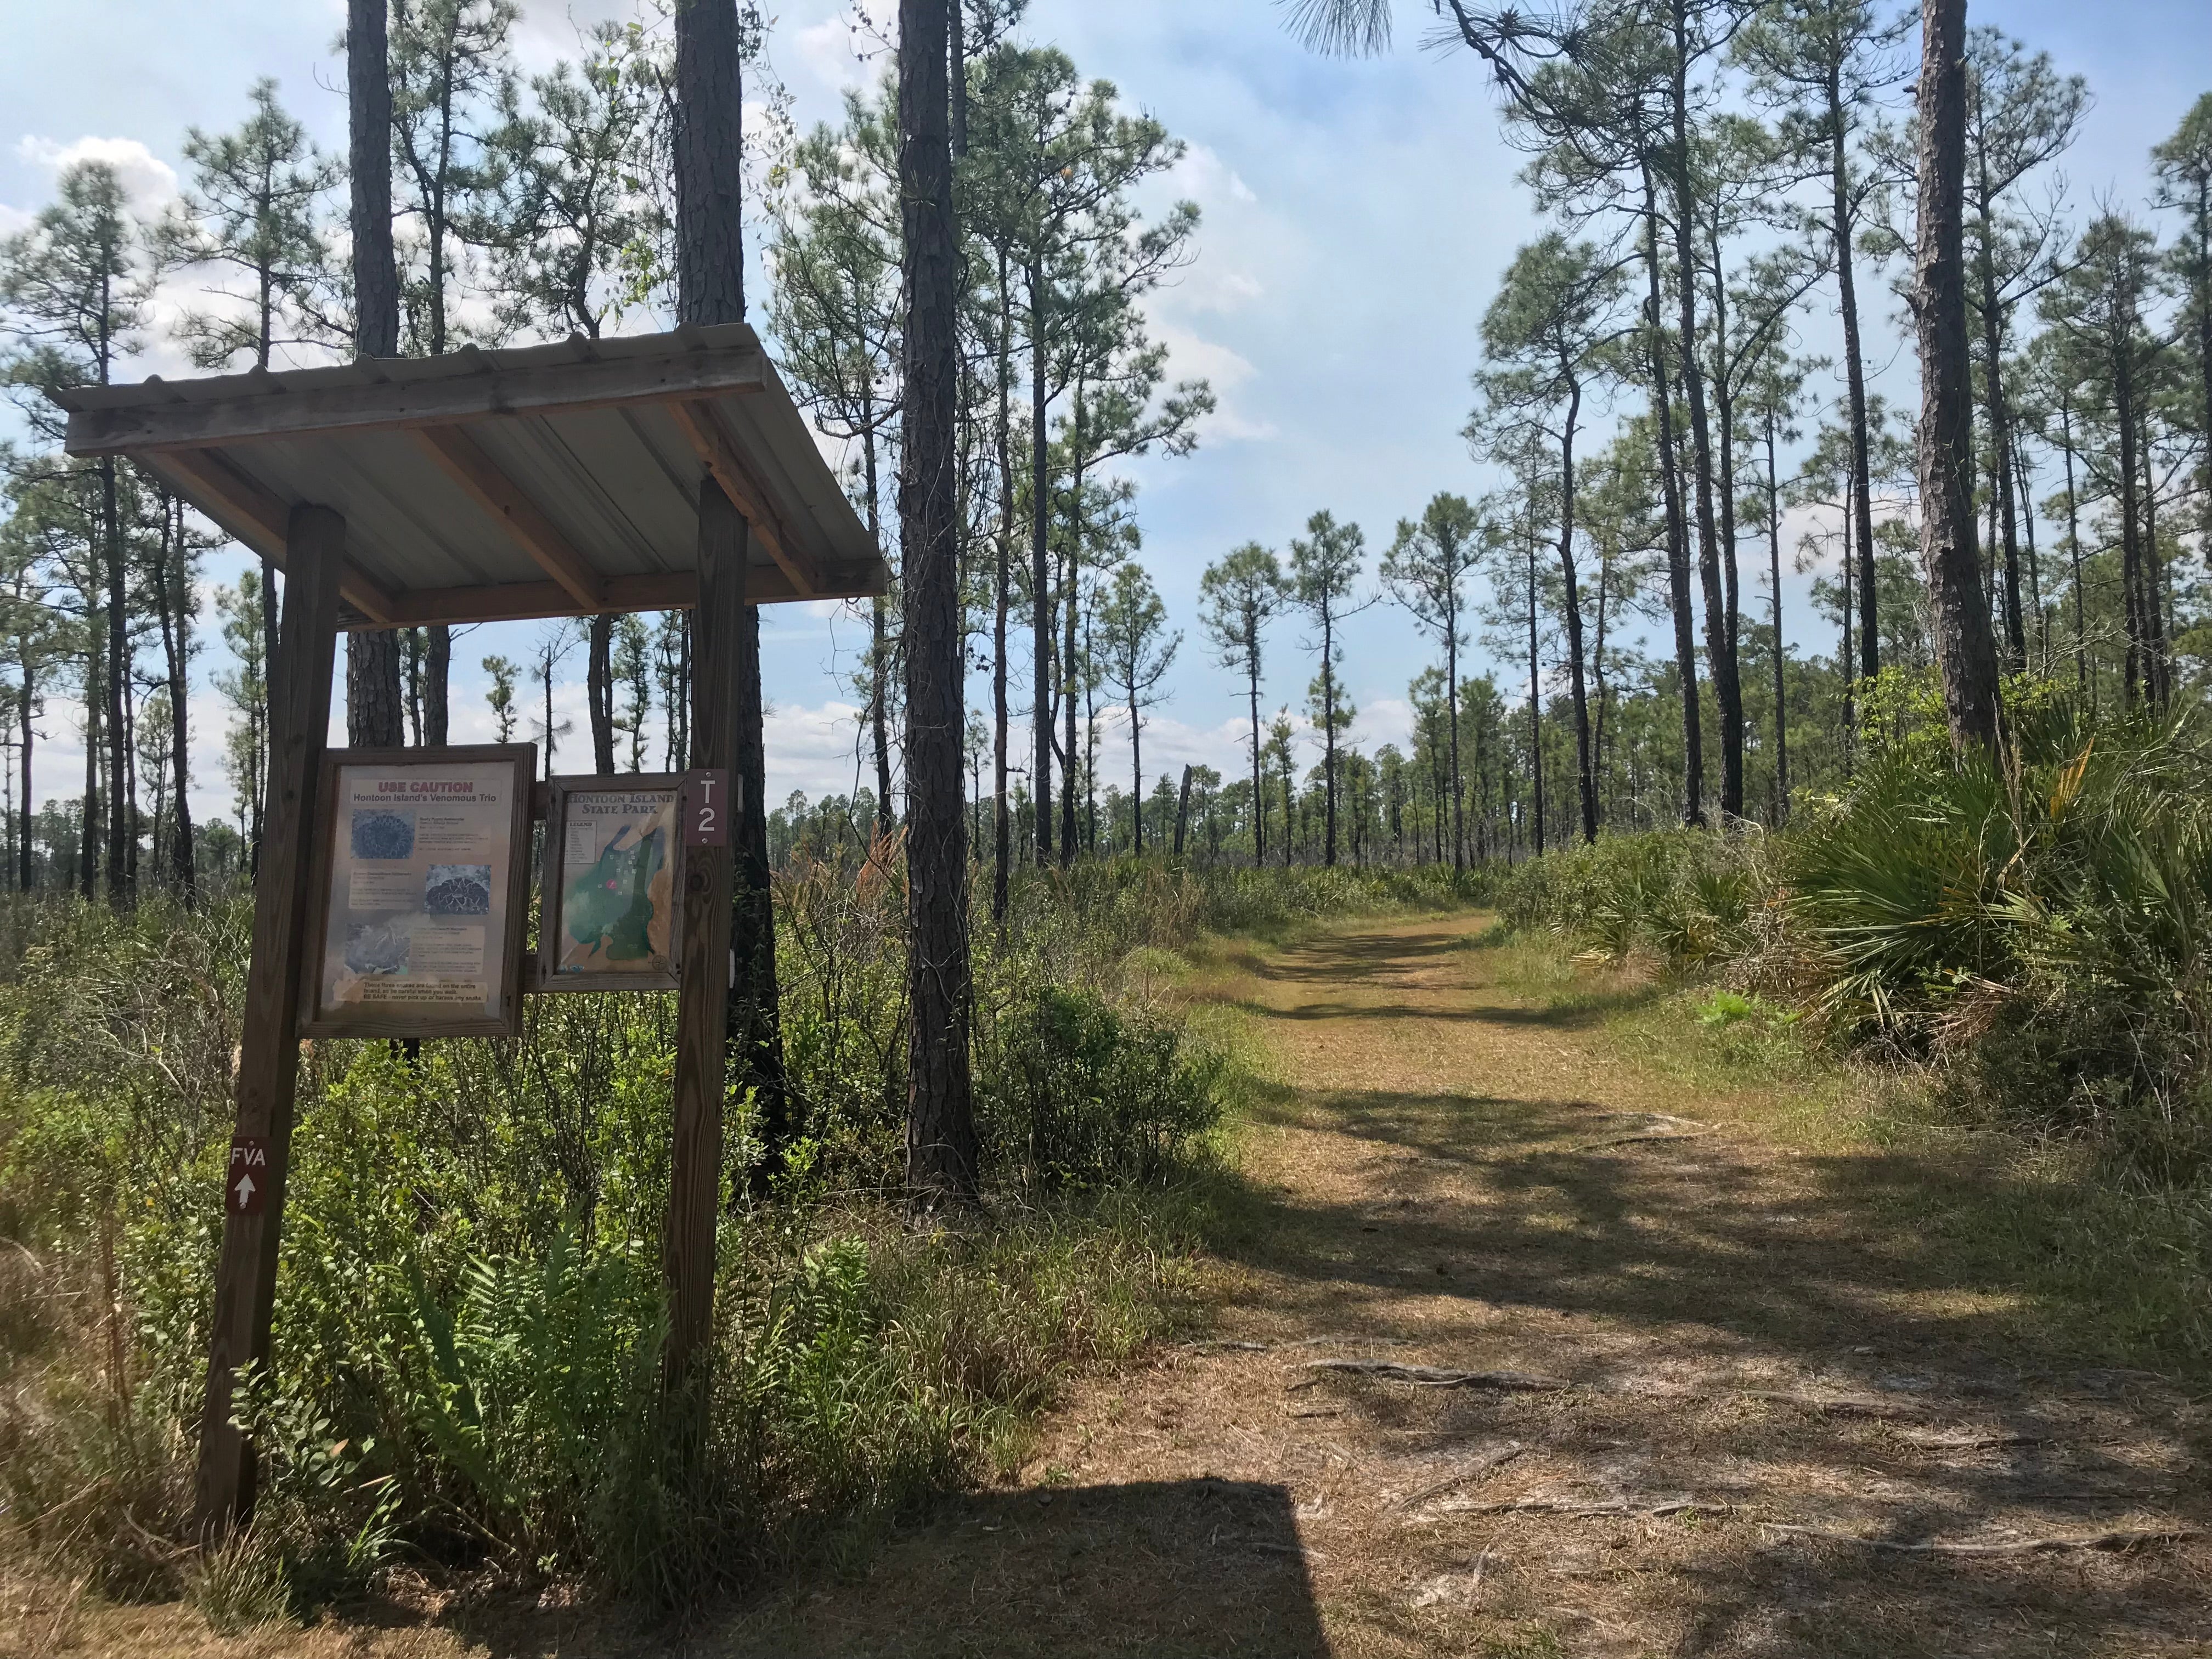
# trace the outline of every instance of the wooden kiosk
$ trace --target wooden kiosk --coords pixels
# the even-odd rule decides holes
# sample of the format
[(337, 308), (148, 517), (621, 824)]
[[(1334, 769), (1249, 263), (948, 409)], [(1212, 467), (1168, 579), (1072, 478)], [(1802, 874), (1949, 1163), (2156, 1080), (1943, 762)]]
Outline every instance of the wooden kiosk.
[[(422, 359), (370, 359), (329, 368), (75, 390), (62, 395), (70, 454), (128, 456), (286, 574), (281, 646), (270, 684), (271, 745), (231, 1159), (257, 1181), (228, 1187), (202, 1429), (198, 1499), (201, 1526), (218, 1530), (251, 1510), (255, 1451), (232, 1420), (236, 1368), (268, 1360), (313, 910), (337, 635), (348, 630), (684, 608), (694, 611), (692, 766), (727, 775), (738, 754), (738, 631), (744, 605), (882, 594), (889, 572), (751, 329), (741, 324)], [(678, 1034), (667, 1266), (672, 1300), (670, 1364), (678, 1370), (710, 1328), (720, 1152), (733, 855), (727, 840), (690, 849), (681, 873)], [(757, 783), (735, 811), (761, 812)]]

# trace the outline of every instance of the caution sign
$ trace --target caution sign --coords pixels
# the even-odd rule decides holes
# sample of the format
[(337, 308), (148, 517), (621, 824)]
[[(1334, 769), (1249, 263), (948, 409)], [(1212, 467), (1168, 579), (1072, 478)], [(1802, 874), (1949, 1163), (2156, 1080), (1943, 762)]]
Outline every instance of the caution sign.
[(268, 1145), (262, 1138), (234, 1137), (230, 1146), (225, 1204), (229, 1213), (244, 1217), (264, 1213), (269, 1176)]

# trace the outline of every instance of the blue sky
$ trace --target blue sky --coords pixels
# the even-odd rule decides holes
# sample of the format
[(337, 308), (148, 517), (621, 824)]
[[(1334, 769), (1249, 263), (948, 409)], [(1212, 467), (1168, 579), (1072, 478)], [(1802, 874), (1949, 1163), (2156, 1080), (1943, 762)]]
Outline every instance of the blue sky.
[[(1281, 548), (1317, 507), (1362, 524), (1376, 550), (1438, 489), (1477, 494), (1490, 482), (1461, 442), (1480, 315), (1531, 220), (1477, 67), (1463, 55), (1419, 51), (1414, 4), (1401, 4), (1401, 42), (1387, 58), (1358, 64), (1314, 58), (1283, 33), (1272, 0), (1038, 0), (1026, 33), (1058, 45), (1191, 145), (1172, 187), (1204, 210), (1197, 261), (1152, 307), (1156, 331), (1175, 348), (1176, 373), (1211, 378), (1223, 403), (1195, 456), (1139, 466), (1145, 562), (1187, 635), (1169, 703), (1145, 737), (1148, 771), (1193, 758), (1236, 770), (1237, 689), (1212, 663), (1195, 626), (1196, 580), (1206, 562), (1249, 538)], [(185, 127), (234, 125), (252, 79), (268, 74), (325, 146), (343, 147), (344, 115), (336, 43), (343, 1), (0, 0), (0, 232), (15, 227), (48, 198), (60, 161), (88, 152), (114, 158), (149, 200), (173, 186)], [(2076, 202), (2142, 199), (2146, 151), (2212, 83), (2212, 38), (2203, 0), (2134, 0), (2100, 5), (2014, 0), (1973, 7), (1972, 22), (2001, 26), (2087, 78), (2098, 101), (2065, 167)], [(820, 607), (785, 606), (763, 613), (772, 794), (850, 787), (857, 736), (842, 684), (864, 629)], [(853, 58), (850, 0), (789, 0), (774, 6), (769, 57), (803, 125), (835, 116), (840, 88), (874, 71)], [(1347, 629), (1347, 678), (1369, 744), (1403, 736), (1405, 684), (1428, 653), (1401, 614), (1382, 605)], [(621, 0), (526, 1), (520, 52), (532, 69), (573, 52), (578, 26), (630, 10)], [(527, 651), (532, 629), (487, 628), (457, 646), (456, 740), (488, 734), (479, 657)], [(202, 807), (228, 806), (217, 760), (222, 713), (211, 697), (198, 708)], [(1297, 706), (1313, 669), (1289, 625), (1280, 629), (1270, 696)], [(72, 793), (73, 714), (55, 708), (40, 788)], [(1876, 361), (1897, 360), (1895, 319), (1881, 317)], [(1803, 614), (1802, 578), (1786, 583), (1785, 602)], [(1802, 328), (1808, 347), (1826, 344), (1817, 313)], [(580, 687), (569, 687), (565, 707), (582, 729)], [(1889, 393), (1909, 402), (1911, 380), (1893, 370)], [(229, 580), (237, 562), (217, 558), (210, 579)], [(155, 352), (142, 370), (176, 372)]]

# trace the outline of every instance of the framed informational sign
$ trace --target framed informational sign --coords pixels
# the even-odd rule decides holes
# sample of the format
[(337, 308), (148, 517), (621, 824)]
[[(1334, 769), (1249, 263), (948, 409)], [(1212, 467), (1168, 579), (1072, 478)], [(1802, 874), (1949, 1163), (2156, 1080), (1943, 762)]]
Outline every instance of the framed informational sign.
[(319, 826), (311, 876), (307, 983), (303, 988), (301, 1030), (304, 1035), (342, 1036), (515, 1036), (520, 1034), (535, 745), (521, 744), (422, 750), (340, 750), (325, 756), (318, 796)]
[(680, 826), (685, 778), (681, 775), (557, 777), (550, 780), (542, 890), (538, 989), (551, 991), (675, 989), (683, 855)]

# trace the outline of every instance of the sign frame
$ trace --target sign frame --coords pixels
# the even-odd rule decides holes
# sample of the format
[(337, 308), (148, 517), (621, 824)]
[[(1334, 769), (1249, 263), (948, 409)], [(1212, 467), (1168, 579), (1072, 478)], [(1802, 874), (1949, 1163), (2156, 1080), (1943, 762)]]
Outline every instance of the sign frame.
[[(531, 848), (538, 750), (534, 744), (415, 748), (350, 748), (324, 750), (319, 769), (315, 831), (310, 868), (298, 1032), (301, 1037), (395, 1038), (520, 1037), (522, 1029), (523, 998), (522, 970), (530, 908)], [(511, 771), (506, 906), (498, 950), (499, 1015), (439, 1016), (435, 1005), (392, 1005), (374, 1011), (324, 1006), (322, 982), (330, 921), (341, 781), (344, 769), (361, 766), (438, 768), (504, 763)]]
[[(688, 841), (683, 833), (690, 773), (629, 774), (556, 775), (547, 781), (544, 836), (541, 852), (538, 945), (532, 989), (538, 993), (673, 991), (680, 988), (680, 945)], [(669, 935), (665, 971), (562, 973), (556, 971), (558, 933), (562, 918), (561, 899), (565, 884), (566, 821), (568, 800), (574, 795), (664, 791), (673, 796), (673, 833), (667, 854), (670, 880)]]

